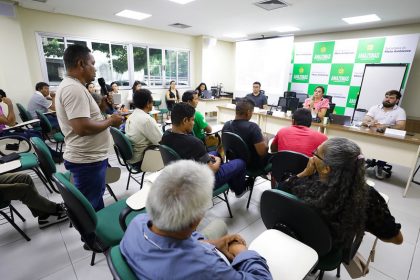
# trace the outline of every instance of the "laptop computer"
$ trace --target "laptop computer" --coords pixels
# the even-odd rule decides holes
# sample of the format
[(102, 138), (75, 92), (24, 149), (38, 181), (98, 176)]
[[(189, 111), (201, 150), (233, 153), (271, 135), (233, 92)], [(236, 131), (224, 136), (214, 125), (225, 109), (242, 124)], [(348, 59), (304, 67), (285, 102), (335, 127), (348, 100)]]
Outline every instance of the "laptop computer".
[(212, 92), (208, 90), (203, 90), (201, 94), (202, 94), (201, 97), (203, 99), (211, 99), (212, 97)]
[(351, 117), (349, 116), (333, 114), (331, 114), (329, 115), (330, 123), (332, 124), (336, 124), (340, 125), (349, 126), (351, 125)]

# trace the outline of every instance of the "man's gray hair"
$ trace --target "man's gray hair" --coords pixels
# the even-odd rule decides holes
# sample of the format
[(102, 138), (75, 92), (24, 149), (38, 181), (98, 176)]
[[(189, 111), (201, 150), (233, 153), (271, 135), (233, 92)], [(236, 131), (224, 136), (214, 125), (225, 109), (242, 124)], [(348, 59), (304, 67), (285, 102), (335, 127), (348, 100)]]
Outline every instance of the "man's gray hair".
[(211, 202), (214, 182), (214, 174), (207, 165), (201, 164), (191, 160), (179, 160), (165, 167), (162, 172), (151, 187), (146, 204), (146, 209), (154, 225), (159, 229), (172, 232), (180, 231), (188, 228), (192, 223), (196, 222), (203, 217)]

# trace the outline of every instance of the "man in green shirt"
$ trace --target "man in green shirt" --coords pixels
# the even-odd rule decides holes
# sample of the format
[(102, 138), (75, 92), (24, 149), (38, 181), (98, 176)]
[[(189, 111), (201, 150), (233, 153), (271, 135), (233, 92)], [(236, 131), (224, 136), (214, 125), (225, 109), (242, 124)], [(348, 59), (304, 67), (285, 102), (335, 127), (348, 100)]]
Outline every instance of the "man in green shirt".
[[(204, 117), (201, 113), (196, 110), (195, 113), (194, 123), (193, 130), (193, 134), (198, 138), (203, 141), (204, 141), (205, 137), (205, 133), (211, 133), (212, 129), (210, 125), (206, 122)], [(182, 97), (182, 101), (189, 104), (195, 108), (196, 108), (199, 101), (197, 92), (190, 90), (185, 92), (184, 93)]]

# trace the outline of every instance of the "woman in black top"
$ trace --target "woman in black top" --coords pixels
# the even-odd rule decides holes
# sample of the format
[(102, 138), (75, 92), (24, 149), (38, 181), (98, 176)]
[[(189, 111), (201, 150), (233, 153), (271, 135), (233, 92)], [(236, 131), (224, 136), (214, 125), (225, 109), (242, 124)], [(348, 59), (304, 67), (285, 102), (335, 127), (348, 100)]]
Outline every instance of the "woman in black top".
[(365, 177), (365, 161), (360, 149), (356, 143), (344, 138), (333, 138), (326, 141), (313, 152), (313, 157), (309, 159), (306, 169), (283, 184), (282, 189), (297, 196), (306, 203), (317, 209), (328, 225), (332, 236), (334, 249), (350, 244), (356, 234), (361, 234), (365, 231), (372, 233), (383, 241), (401, 244), (403, 240), (400, 230), (401, 225), (396, 223), (381, 195), (374, 188), (366, 186)]
[(203, 82), (199, 84), (195, 90), (198, 94), (198, 95), (201, 99), (202, 96), (202, 92), (204, 91), (207, 91), (207, 87), (205, 83), (203, 83)]
[(166, 97), (166, 101), (167, 107), (169, 111), (172, 111), (174, 104), (179, 102), (179, 94), (177, 88), (176, 90), (176, 85), (175, 81), (170, 81), (170, 86), (165, 96)]

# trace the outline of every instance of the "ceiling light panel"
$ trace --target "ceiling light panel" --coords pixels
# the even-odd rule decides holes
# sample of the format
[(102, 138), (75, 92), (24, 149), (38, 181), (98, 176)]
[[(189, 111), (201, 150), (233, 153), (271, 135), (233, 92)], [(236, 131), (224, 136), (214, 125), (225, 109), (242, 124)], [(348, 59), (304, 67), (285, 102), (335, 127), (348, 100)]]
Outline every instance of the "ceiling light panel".
[(283, 33), (284, 32), (290, 32), (299, 31), (300, 29), (300, 28), (292, 26), (282, 26), (274, 28), (271, 30)]
[(120, 12), (115, 14), (117, 16), (128, 18), (136, 20), (142, 20), (151, 17), (151, 15), (149, 14), (144, 13), (130, 10), (124, 10)]
[(349, 24), (356, 24), (372, 22), (378, 21), (382, 20), (375, 14), (371, 14), (369, 15), (358, 16), (354, 17), (342, 18), (342, 20)]
[(183, 5), (194, 1), (196, 0), (170, 0), (168, 1), (174, 2), (178, 4), (179, 4)]

